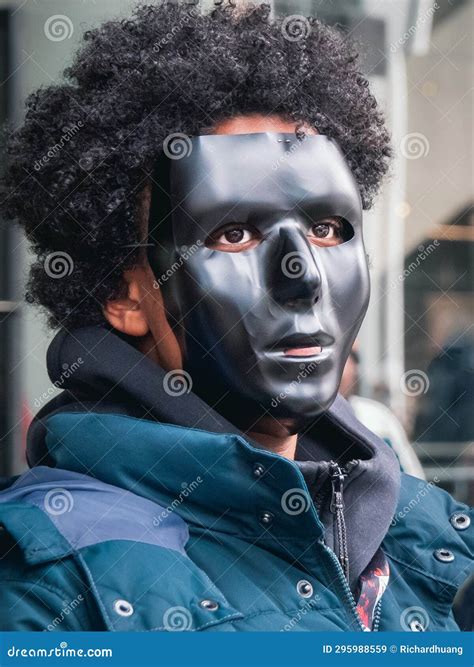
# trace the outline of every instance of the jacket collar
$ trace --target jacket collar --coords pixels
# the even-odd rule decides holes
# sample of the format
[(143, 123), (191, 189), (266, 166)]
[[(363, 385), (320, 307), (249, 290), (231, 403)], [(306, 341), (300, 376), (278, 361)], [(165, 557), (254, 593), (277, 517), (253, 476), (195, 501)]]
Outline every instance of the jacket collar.
[[(312, 504), (308, 502), (309, 491), (298, 464), (259, 448), (230, 423), (192, 392), (171, 396), (166, 390), (165, 371), (145, 357), (115, 332), (101, 325), (57, 334), (48, 352), (48, 368), (52, 382), (65, 389), (62, 395), (43, 408), (35, 419), (28, 436), (28, 459), (31, 465), (48, 464), (91, 475), (167, 505), (178, 503), (176, 511), (203, 531), (211, 526), (220, 531), (237, 534), (252, 540), (268, 538), (269, 530), (277, 551), (292, 542), (298, 552), (308, 548), (308, 536), (316, 537), (322, 534), (322, 525)], [(345, 400), (339, 396), (329, 410), (318, 418), (299, 442), (296, 458), (302, 461), (312, 461), (315, 478), (327, 469), (327, 459), (358, 459), (360, 463), (346, 490), (346, 509), (354, 552), (362, 554), (356, 569), (362, 571), (386, 534), (395, 510), (400, 484), (399, 465), (391, 449), (357, 421)], [(261, 467), (265, 474), (256, 474)]]
[[(241, 436), (230, 434), (219, 434), (115, 414), (59, 412), (46, 419), (46, 444), (52, 464), (60, 468), (86, 474), (154, 501), (165, 508), (166, 513), (175, 512), (199, 533), (212, 532), (237, 536), (252, 543), (260, 543), (270, 550), (285, 558), (298, 559), (308, 548), (308, 538), (312, 542), (322, 535), (322, 527), (314, 507), (308, 501), (307, 487), (296, 464), (273, 453), (255, 448)], [(305, 504), (302, 511), (295, 513), (288, 495), (301, 499)]]
[[(47, 354), (47, 368), (52, 383), (64, 391), (41, 409), (35, 417), (28, 433), (27, 456), (30, 467), (47, 461), (47, 452), (44, 447), (44, 419), (58, 411), (78, 411), (113, 412), (216, 433), (239, 435), (248, 439), (240, 430), (191, 391), (171, 395), (167, 387), (166, 372), (133, 347), (128, 339), (104, 324), (77, 329), (71, 333), (61, 329), (52, 341)], [(339, 395), (329, 410), (317, 418), (298, 443), (296, 459), (318, 461), (329, 458), (350, 457), (355, 451), (358, 457), (369, 459), (380, 449), (391, 456), (391, 449), (357, 420), (349, 404)]]

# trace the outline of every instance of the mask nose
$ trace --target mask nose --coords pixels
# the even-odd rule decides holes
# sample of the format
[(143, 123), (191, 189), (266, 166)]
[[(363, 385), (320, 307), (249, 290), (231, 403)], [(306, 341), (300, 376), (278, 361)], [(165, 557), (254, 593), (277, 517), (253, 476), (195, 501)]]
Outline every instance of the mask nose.
[(281, 305), (295, 308), (299, 306), (304, 308), (311, 307), (318, 301), (320, 295), (321, 277), (309, 243), (301, 230), (284, 227), (279, 230), (278, 247), (272, 255), (273, 274), (270, 283), (273, 298)]

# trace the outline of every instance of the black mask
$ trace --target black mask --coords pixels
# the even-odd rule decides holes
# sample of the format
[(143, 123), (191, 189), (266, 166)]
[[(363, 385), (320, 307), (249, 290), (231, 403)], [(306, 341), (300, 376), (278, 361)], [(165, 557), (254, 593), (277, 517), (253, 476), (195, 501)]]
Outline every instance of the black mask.
[(169, 321), (182, 344), (185, 369), (191, 377), (194, 391), (239, 426), (248, 425), (268, 412), (295, 432), (331, 405), (337, 393), (343, 368), (369, 303), (369, 278), (362, 234), (362, 205), (356, 182), (336, 142), (324, 135), (308, 136), (302, 140), (287, 133), (262, 133), (242, 135), (206, 135), (190, 140), (182, 157), (162, 155), (156, 166), (150, 213), (149, 260), (166, 305)]

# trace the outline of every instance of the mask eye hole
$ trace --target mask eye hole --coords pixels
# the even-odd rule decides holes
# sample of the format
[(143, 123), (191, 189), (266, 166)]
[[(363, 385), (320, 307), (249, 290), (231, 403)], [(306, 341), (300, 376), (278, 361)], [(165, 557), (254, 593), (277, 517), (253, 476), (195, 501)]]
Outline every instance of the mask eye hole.
[(206, 246), (212, 249), (224, 252), (241, 252), (255, 247), (260, 241), (262, 237), (260, 232), (250, 225), (243, 223), (230, 223), (221, 227), (211, 234), (206, 241)]
[(353, 238), (354, 232), (352, 225), (346, 220), (338, 216), (334, 217), (326, 217), (312, 222), (308, 231), (307, 236), (311, 243), (320, 247), (330, 247), (341, 244)]

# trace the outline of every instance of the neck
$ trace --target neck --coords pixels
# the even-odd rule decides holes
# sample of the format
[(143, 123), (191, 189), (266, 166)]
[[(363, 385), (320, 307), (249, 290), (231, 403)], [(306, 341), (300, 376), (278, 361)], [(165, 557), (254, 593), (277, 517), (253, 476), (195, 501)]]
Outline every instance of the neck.
[(292, 435), (280, 436), (266, 433), (262, 433), (253, 431), (248, 431), (247, 435), (262, 447), (291, 460), (294, 461), (297, 441), (297, 434)]
[[(226, 391), (218, 401), (214, 395), (210, 401), (208, 396), (201, 396), (217, 409), (230, 421), (241, 428), (252, 440), (263, 448), (294, 461), (298, 435), (294, 433), (295, 425), (291, 420), (277, 420), (272, 417), (265, 416), (254, 420), (251, 426), (246, 429), (239, 419), (235, 419), (235, 396)], [(151, 336), (146, 336), (137, 340), (137, 346), (139, 350), (166, 370), (182, 367), (182, 360), (173, 359), (171, 363), (168, 354), (164, 361), (158, 353), (156, 344)], [(252, 406), (245, 403), (245, 409), (236, 411), (241, 414), (252, 414)]]

